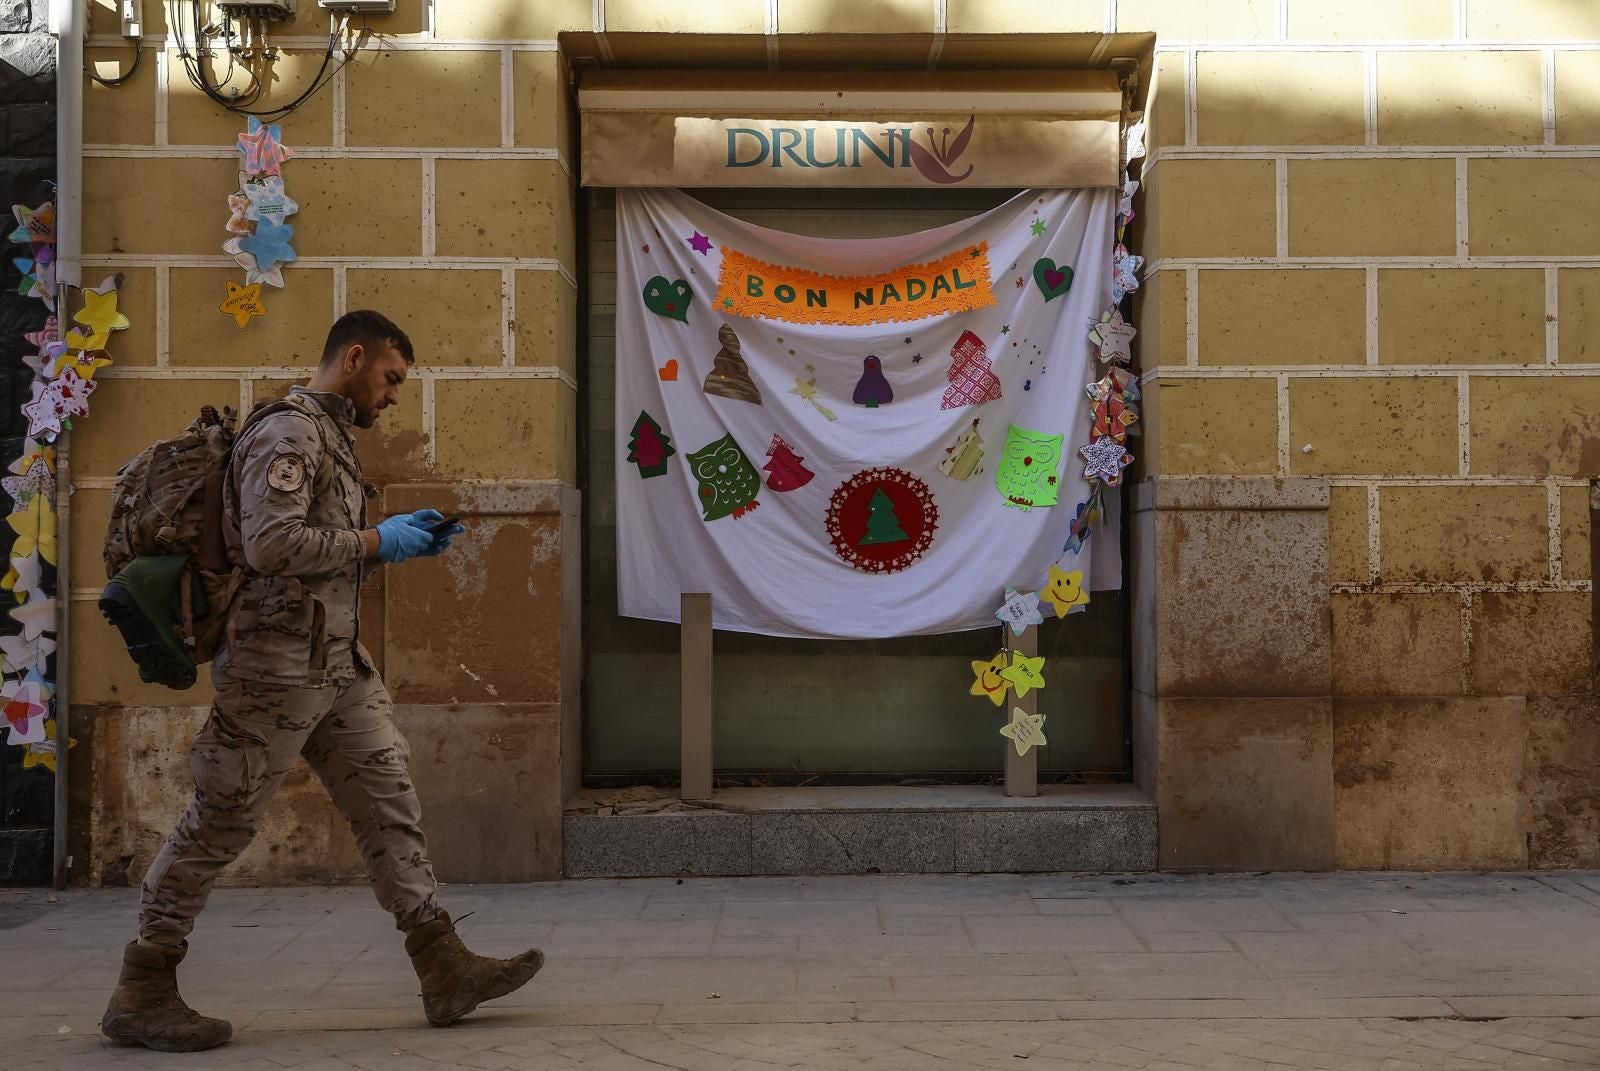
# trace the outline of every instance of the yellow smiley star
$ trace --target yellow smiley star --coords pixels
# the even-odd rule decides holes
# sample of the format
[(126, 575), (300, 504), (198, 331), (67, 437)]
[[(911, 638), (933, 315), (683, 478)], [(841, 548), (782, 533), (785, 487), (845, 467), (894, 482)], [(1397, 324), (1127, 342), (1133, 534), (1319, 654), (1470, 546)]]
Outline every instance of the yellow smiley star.
[(1007, 665), (1007, 652), (1003, 650), (988, 661), (974, 661), (970, 663), (975, 675), (975, 680), (970, 689), (969, 694), (990, 699), (997, 708), (1004, 705), (1011, 684), (1003, 678)]
[(1041, 671), (1045, 663), (1045, 656), (1030, 657), (1018, 652), (1013, 652), (1010, 666), (1000, 671), (999, 675), (1011, 684), (1018, 699), (1024, 698), (1030, 690), (1041, 689), (1046, 685)]
[(130, 325), (128, 318), (117, 310), (118, 296), (114, 280), (107, 279), (100, 289), (89, 288), (82, 291), (84, 307), (74, 314), (73, 321), (91, 328), (91, 338), (104, 338), (110, 331), (127, 329)]
[(244, 287), (228, 280), (226, 298), (219, 307), (220, 311), (233, 317), (238, 327), (243, 329), (253, 316), (265, 316), (267, 309), (260, 296), (262, 283), (256, 282)]
[(1024, 756), (1034, 746), (1045, 746), (1047, 742), (1042, 727), (1046, 718), (1044, 714), (1029, 715), (1020, 708), (1013, 708), (1012, 721), (1000, 729), (1000, 734), (1011, 739), (1019, 756)]
[(1047, 588), (1040, 592), (1040, 597), (1052, 605), (1058, 619), (1072, 612), (1080, 612), (1090, 604), (1090, 595), (1082, 588), (1083, 576), (1081, 569), (1069, 572), (1063, 570), (1056, 564), (1049, 569)]

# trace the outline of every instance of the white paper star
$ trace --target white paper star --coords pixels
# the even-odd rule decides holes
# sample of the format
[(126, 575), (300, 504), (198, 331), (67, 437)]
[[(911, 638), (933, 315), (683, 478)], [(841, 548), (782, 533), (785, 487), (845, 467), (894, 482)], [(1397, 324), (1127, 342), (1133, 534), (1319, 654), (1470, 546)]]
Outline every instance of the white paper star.
[(1108, 312), (1102, 313), (1101, 319), (1092, 327), (1088, 337), (1099, 346), (1099, 360), (1110, 364), (1127, 365), (1131, 359), (1131, 342), (1138, 332), (1136, 328), (1126, 322), (1117, 308), (1113, 308)]
[(48, 659), (57, 649), (55, 640), (44, 634), (30, 640), (19, 634), (0, 636), (0, 654), (3, 658), (7, 672), (21, 672), (34, 668), (44, 669)]
[(1138, 273), (1144, 261), (1142, 257), (1130, 253), (1125, 246), (1118, 244), (1114, 251), (1113, 278), (1113, 303), (1119, 303), (1125, 295), (1136, 292), (1140, 286)]
[(52, 598), (35, 598), (26, 603), (11, 609), (9, 616), (23, 626), (22, 637), (23, 641), (32, 641), (38, 639), (44, 632), (54, 632), (56, 625), (57, 599)]
[(1132, 200), (1140, 186), (1139, 181), (1125, 178), (1119, 198), (1117, 214), (1119, 226), (1124, 226), (1135, 217)]
[(1128, 162), (1144, 157), (1146, 153), (1146, 123), (1141, 120), (1126, 129), (1124, 135), (1124, 160)]
[(1133, 459), (1123, 446), (1109, 435), (1095, 440), (1092, 444), (1080, 448), (1079, 452), (1085, 463), (1084, 475), (1086, 479), (1104, 481), (1107, 486), (1116, 486), (1120, 483), (1122, 471)]
[(1007, 587), (1004, 604), (995, 612), (995, 617), (1003, 623), (1010, 626), (1014, 635), (1021, 636), (1029, 625), (1040, 625), (1043, 621), (1036, 592), (1020, 592)]

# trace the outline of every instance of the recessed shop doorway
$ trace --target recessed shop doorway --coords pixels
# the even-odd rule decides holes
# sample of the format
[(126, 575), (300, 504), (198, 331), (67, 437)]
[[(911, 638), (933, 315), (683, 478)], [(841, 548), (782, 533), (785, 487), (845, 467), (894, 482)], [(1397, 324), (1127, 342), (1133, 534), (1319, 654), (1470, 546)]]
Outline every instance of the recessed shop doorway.
[[(959, 634), (869, 641), (812, 641), (723, 632), (715, 634), (715, 769), (721, 783), (900, 783), (908, 780), (977, 781), (998, 778), (1003, 755), (989, 705), (968, 695), (972, 661), (990, 659), (1002, 642), (998, 627)], [(584, 253), (585, 335), (580, 410), (585, 530), (585, 686), (583, 752), (586, 783), (676, 782), (679, 757), (679, 628), (671, 624), (623, 618), (617, 615), (615, 375), (616, 230), (614, 189), (583, 190), (580, 240)], [(1038, 646), (1051, 668), (1050, 686), (1040, 693), (1039, 710), (1048, 716), (1050, 745), (1038, 755), (1041, 780), (1125, 780), (1128, 776), (1130, 707), (1126, 583), (1121, 591), (1097, 592), (1087, 613), (1045, 623)], [(719, 211), (765, 227), (822, 237), (877, 237), (932, 228), (987, 211), (1016, 191), (992, 189), (695, 189), (689, 193)]]

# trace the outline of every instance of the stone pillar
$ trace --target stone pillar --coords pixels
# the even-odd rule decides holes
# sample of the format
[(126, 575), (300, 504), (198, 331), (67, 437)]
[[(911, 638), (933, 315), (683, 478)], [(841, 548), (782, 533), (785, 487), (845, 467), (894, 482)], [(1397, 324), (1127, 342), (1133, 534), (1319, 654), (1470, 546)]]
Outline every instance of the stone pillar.
[(396, 705), (396, 721), (412, 747), (412, 771), (422, 802), (430, 853), (442, 880), (453, 882), (509, 882), (554, 879), (561, 876), (561, 815), (564, 797), (578, 786), (580, 767), (579, 683), (581, 672), (581, 540), (579, 492), (557, 481), (497, 481), (490, 483), (392, 483), (384, 491), (385, 513), (400, 513), (430, 507), (461, 517), (468, 530), (445, 556), (388, 570), (384, 579), (382, 644), (385, 677)]
[(1161, 869), (1184, 870), (1329, 869), (1334, 863), (1328, 530), (1329, 485), (1320, 479), (1156, 477), (1135, 486), (1132, 522), (1134, 757), (1136, 781), (1159, 805)]

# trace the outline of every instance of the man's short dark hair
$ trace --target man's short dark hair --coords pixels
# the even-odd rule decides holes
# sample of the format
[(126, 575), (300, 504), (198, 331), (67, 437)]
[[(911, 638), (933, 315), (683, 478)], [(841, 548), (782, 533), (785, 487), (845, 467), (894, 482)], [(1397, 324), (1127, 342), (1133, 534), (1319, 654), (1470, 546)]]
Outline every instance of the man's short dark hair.
[(321, 359), (322, 364), (326, 365), (336, 360), (352, 345), (359, 344), (370, 351), (392, 346), (399, 351), (408, 365), (414, 363), (414, 351), (409, 338), (393, 321), (377, 311), (364, 309), (351, 311), (340, 317), (330, 329)]

